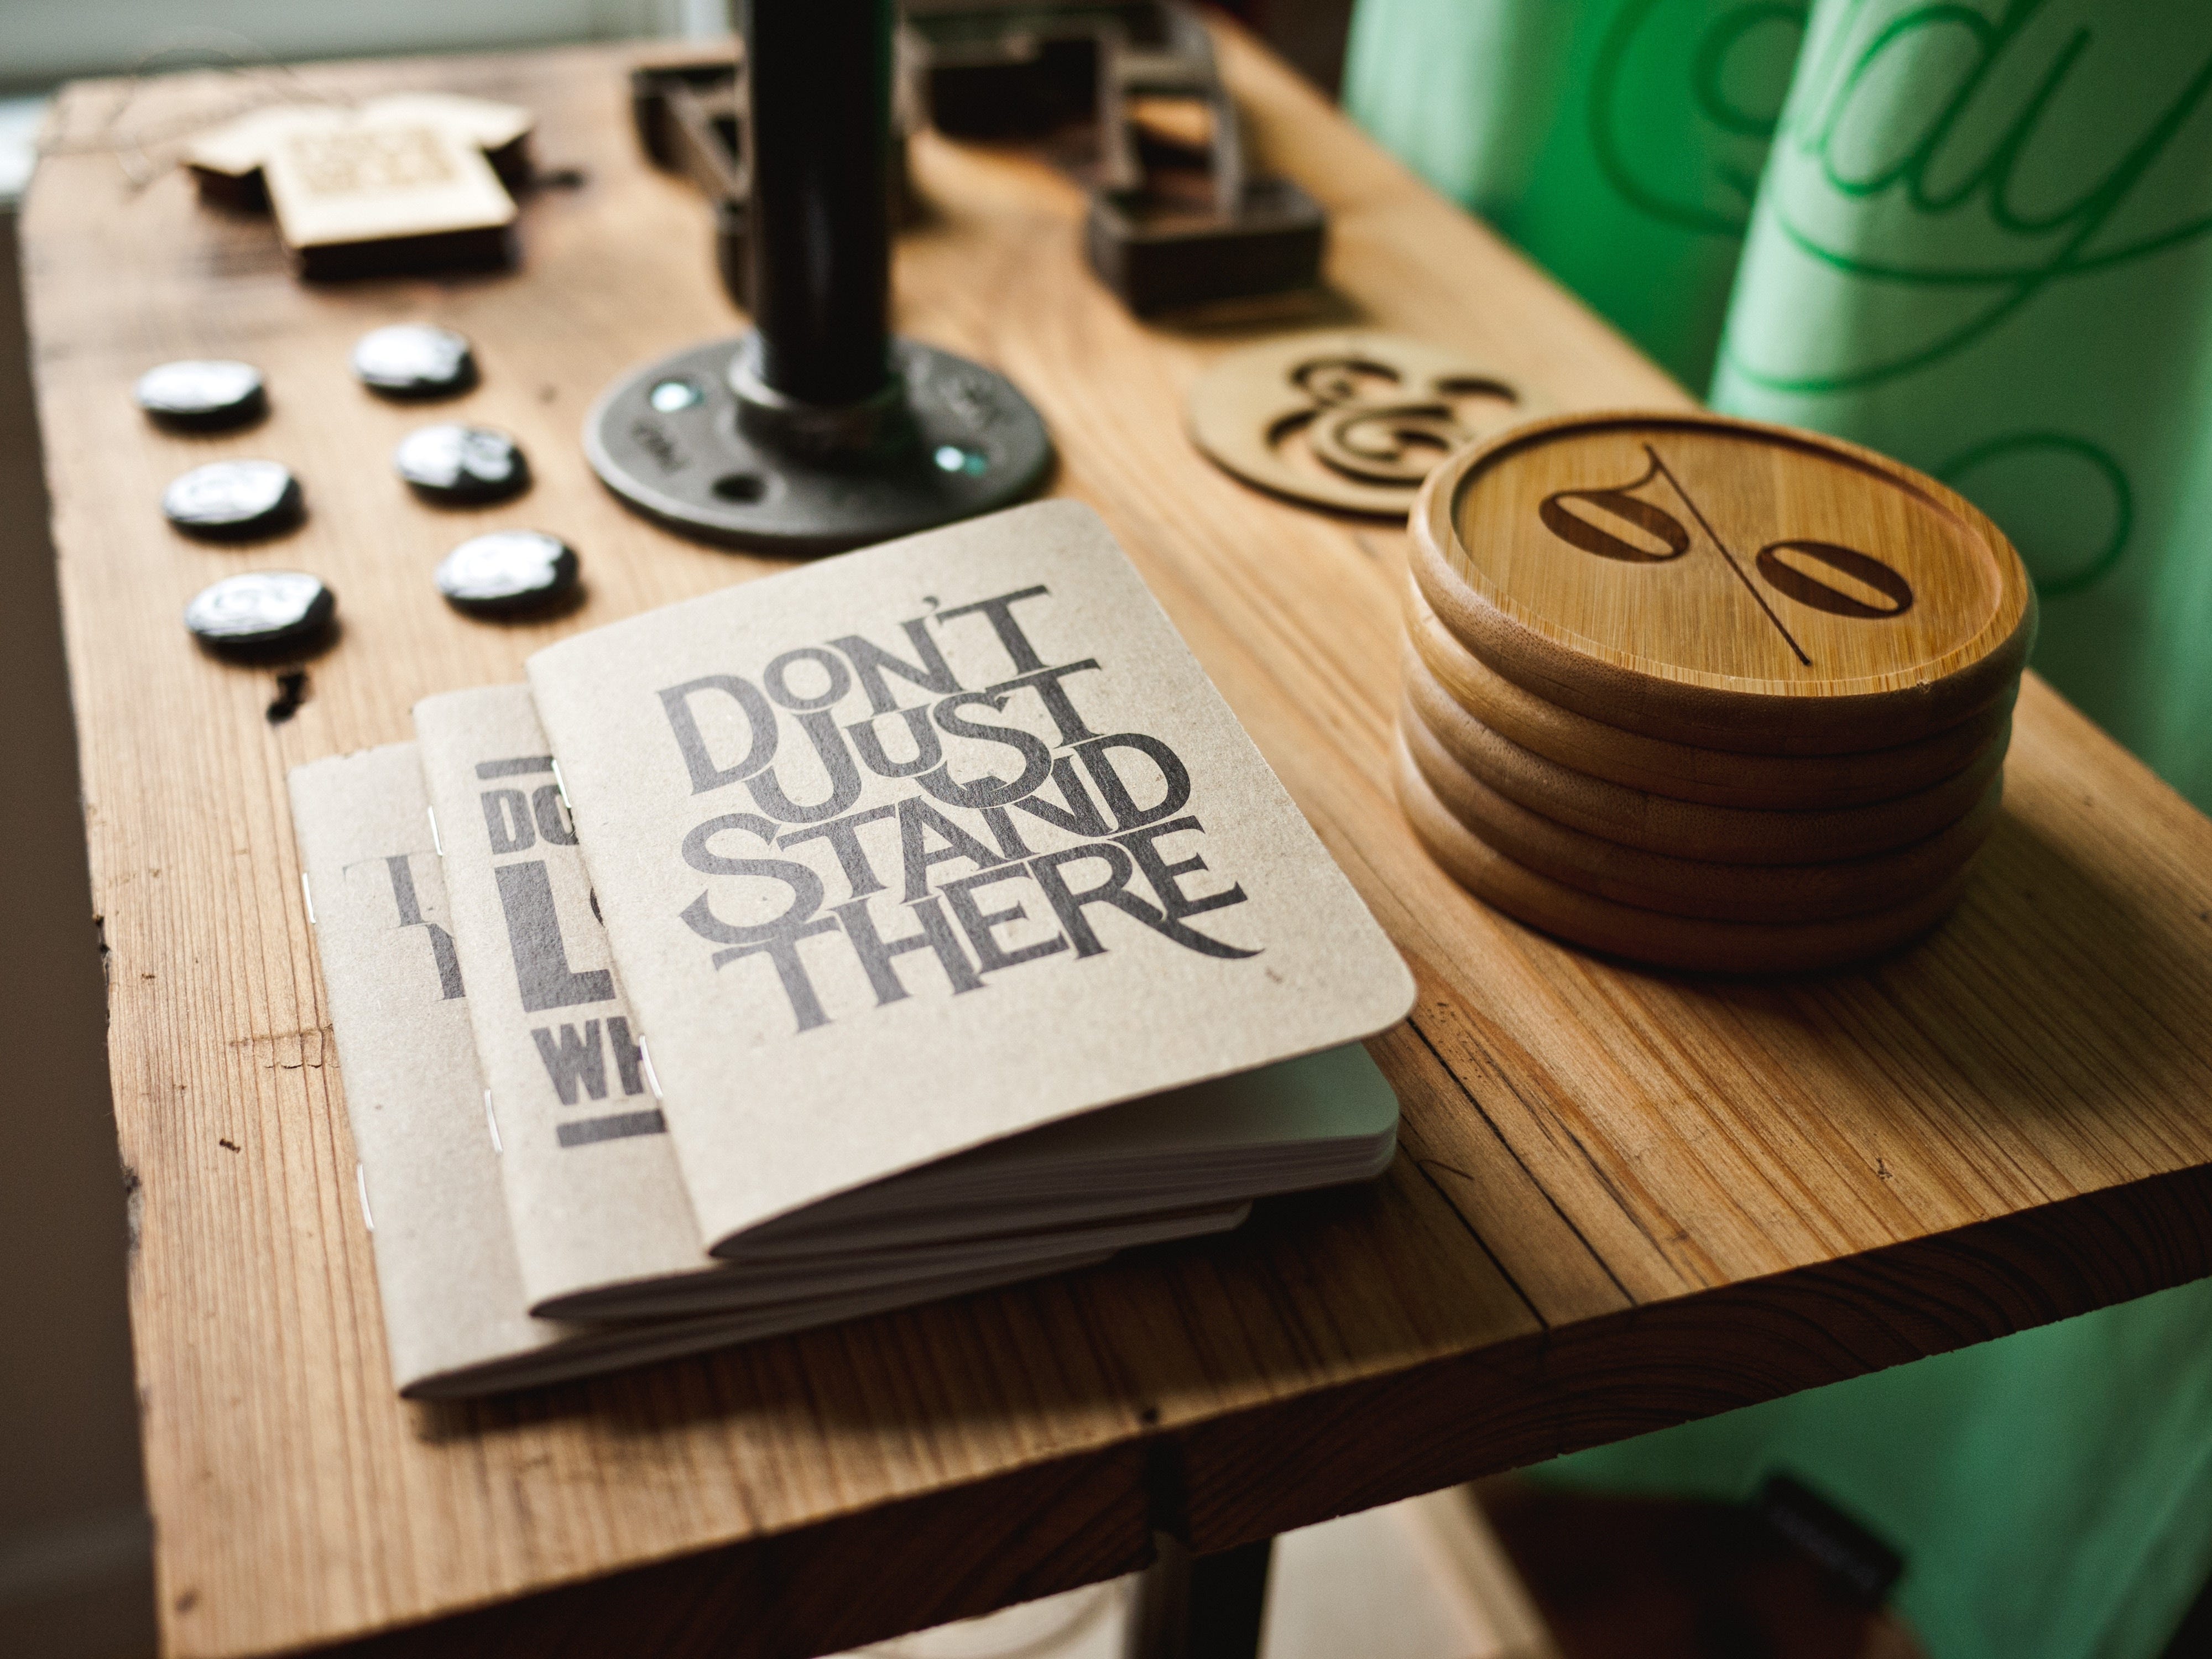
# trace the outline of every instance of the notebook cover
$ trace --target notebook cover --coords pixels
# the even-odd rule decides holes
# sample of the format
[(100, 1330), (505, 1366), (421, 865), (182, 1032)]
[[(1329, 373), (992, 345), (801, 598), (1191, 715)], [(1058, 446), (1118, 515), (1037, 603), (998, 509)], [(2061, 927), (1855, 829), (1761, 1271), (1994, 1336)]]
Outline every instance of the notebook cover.
[(404, 1394), (454, 1373), (559, 1345), (569, 1329), (528, 1316), (495, 1153), (485, 1120), (475, 1049), (415, 744), (403, 743), (295, 767), (288, 780), (368, 1218), (394, 1382)]
[(1382, 1030), (1407, 1012), (1414, 988), (1403, 963), (1095, 514), (1055, 501), (843, 556), (594, 630), (538, 652), (528, 669), (626, 991), (666, 1097), (667, 1121), (701, 1225), (717, 1244), (830, 1195), (1073, 1114), (1343, 1044)]
[(706, 1254), (657, 1101), (640, 1058), (581, 856), (554, 781), (550, 755), (526, 685), (513, 684), (443, 694), (417, 703), (414, 718), (453, 920), (454, 946), (471, 994), (467, 1000), (489, 1113), (499, 1133), (499, 1165), (530, 1307), (634, 1282), (721, 1272)]

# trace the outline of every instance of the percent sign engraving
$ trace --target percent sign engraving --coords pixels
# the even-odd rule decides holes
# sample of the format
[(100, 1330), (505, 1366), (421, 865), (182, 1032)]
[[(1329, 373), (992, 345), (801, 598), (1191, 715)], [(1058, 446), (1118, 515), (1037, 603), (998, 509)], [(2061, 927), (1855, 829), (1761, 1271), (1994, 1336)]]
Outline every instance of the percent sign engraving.
[[(1626, 563), (1662, 564), (1685, 556), (1693, 540), (1688, 526), (1663, 507), (1635, 493), (1662, 477), (1802, 664), (1811, 666), (1810, 658), (1675, 474), (1650, 444), (1644, 446), (1649, 466), (1635, 481), (1612, 487), (1557, 491), (1542, 500), (1539, 519), (1553, 534), (1582, 551)], [(1824, 540), (1793, 537), (1761, 546), (1752, 562), (1758, 574), (1780, 593), (1812, 609), (1844, 617), (1881, 621), (1901, 617), (1911, 608), (1915, 599), (1909, 581), (1892, 567), (1868, 553)], [(1877, 604), (1832, 585), (1785, 556), (1792, 556), (1863, 585), (1887, 603)], [(1656, 547), (1631, 541), (1597, 518), (1585, 517), (1568, 503), (1582, 503), (1652, 538)]]

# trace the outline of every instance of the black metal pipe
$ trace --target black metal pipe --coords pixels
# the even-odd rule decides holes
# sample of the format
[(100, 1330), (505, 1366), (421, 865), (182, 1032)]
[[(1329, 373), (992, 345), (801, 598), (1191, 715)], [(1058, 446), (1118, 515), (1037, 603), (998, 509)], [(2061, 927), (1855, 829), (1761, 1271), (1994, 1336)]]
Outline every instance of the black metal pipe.
[(751, 311), (757, 332), (751, 372), (769, 391), (795, 403), (834, 406), (857, 404), (881, 392), (889, 381), (889, 136), (893, 0), (745, 0), (744, 30), (749, 93), (745, 141), (750, 175)]
[(1154, 1532), (1155, 1563), (1139, 1576), (1124, 1633), (1123, 1659), (1255, 1659), (1259, 1651), (1273, 1540), (1264, 1539), (1216, 1554), (1195, 1557), (1183, 1543), (1164, 1532)]

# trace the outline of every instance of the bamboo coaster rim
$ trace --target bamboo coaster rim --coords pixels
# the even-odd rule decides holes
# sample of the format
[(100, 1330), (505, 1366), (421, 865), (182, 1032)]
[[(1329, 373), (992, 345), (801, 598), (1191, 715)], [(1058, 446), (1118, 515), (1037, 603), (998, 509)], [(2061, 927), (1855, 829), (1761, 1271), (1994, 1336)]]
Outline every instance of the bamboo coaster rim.
[(1395, 742), (1396, 784), (1401, 806), (1414, 835), (1446, 873), (1488, 906), (1565, 945), (1647, 966), (1678, 971), (1735, 975), (1830, 973), (1890, 955), (1932, 933), (1956, 907), (1970, 882), (1972, 862), (1930, 894), (1899, 908), (1824, 923), (1765, 924), (1686, 918), (1644, 910), (1579, 891), (1518, 865), (1484, 842), (1444, 808), (1401, 739)]
[(1676, 858), (1613, 842), (1559, 823), (1497, 793), (1453, 757), (1407, 699), (1400, 708), (1400, 734), (1413, 760), (1444, 808), (1493, 850), (1550, 879), (1618, 903), (1686, 918), (1784, 924), (1831, 921), (1895, 908), (1938, 887), (1977, 855), (2002, 816), (2002, 781), (2000, 775), (1966, 816), (1922, 841), (1869, 858), (1808, 866), (1747, 866)]
[(1679, 744), (1603, 722), (1545, 700), (1493, 670), (1442, 622), (1409, 574), (1406, 586), (1406, 635), (1417, 656), (1451, 699), (1498, 733), (1549, 760), (1631, 788), (1705, 805), (1775, 810), (1808, 810), (1873, 804), (1928, 787), (1969, 763), (2001, 732), (2018, 696), (2018, 681), (2005, 687), (1996, 700), (1959, 722), (1914, 742), (1887, 748), (1826, 755), (1755, 754)]
[[(1955, 491), (1876, 452), (1838, 438), (1704, 411), (1628, 410), (1576, 413), (1539, 419), (1460, 451), (1428, 475), (1410, 515), (1414, 576), (1441, 620), (1493, 670), (1540, 697), (1605, 723), (1693, 746), (1758, 753), (1827, 753), (1882, 747), (1915, 740), (1966, 718), (1999, 696), (2024, 668), (2036, 630), (2034, 588), (2015, 550), (1994, 522)], [(1570, 645), (1549, 621), (1524, 615), (1456, 550), (1458, 507), (1467, 490), (1498, 463), (1571, 431), (1604, 432), (1626, 428), (1733, 434), (1838, 464), (1887, 483), (1958, 524), (1997, 564), (2000, 603), (1983, 627), (1902, 686), (1890, 672), (1838, 680), (1828, 692), (1792, 690), (1790, 682), (1722, 675), (1620, 653), (1589, 640)]]
[(1992, 743), (1967, 766), (1929, 787), (1887, 800), (1856, 806), (1797, 811), (1714, 806), (1638, 791), (1562, 765), (1510, 741), (1454, 702), (1408, 647), (1403, 667), (1406, 693), (1425, 723), (1452, 756), (1492, 789), (1523, 807), (1603, 839), (1656, 853), (1711, 862), (1777, 866), (1832, 863), (1888, 852), (1936, 833), (1968, 813), (2002, 766), (2009, 742), (2009, 720)]

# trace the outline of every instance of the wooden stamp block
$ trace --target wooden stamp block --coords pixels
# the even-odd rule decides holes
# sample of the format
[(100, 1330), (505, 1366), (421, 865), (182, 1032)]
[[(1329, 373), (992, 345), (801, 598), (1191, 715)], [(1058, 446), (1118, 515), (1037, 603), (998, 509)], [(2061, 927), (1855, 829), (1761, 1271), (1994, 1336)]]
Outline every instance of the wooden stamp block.
[(516, 106), (444, 94), (390, 94), (355, 107), (336, 105), (283, 106), (254, 112), (199, 137), (184, 155), (204, 199), (240, 208), (269, 208), (302, 276), (320, 279), (444, 268), (495, 266), (509, 263), (515, 204), (508, 188), (527, 177), (530, 112)]

